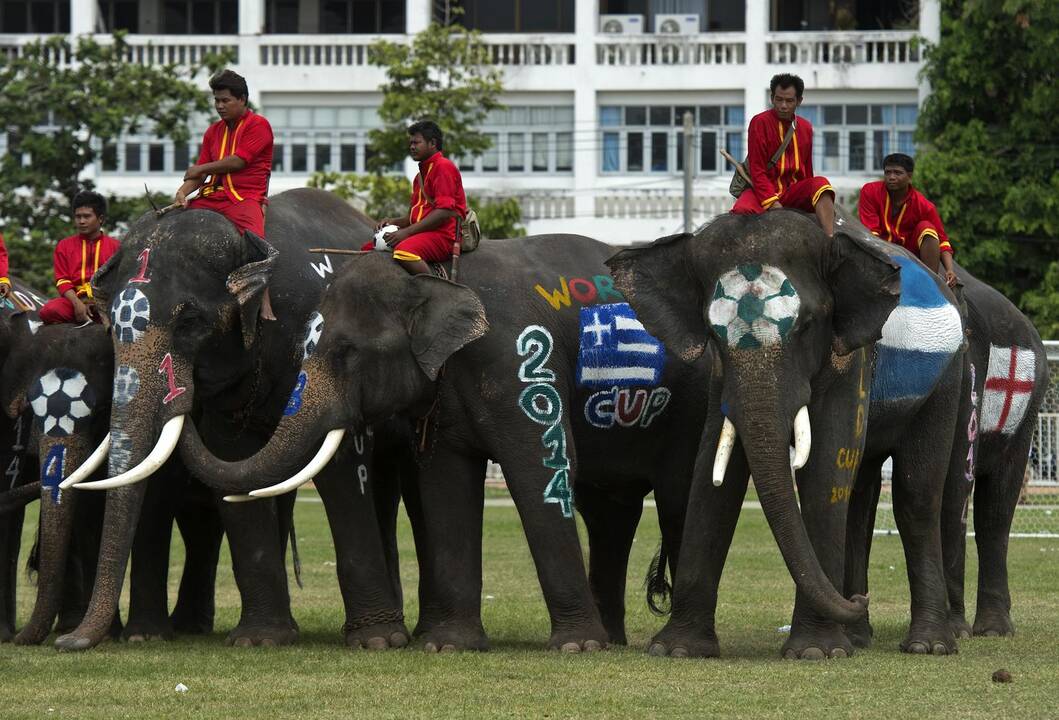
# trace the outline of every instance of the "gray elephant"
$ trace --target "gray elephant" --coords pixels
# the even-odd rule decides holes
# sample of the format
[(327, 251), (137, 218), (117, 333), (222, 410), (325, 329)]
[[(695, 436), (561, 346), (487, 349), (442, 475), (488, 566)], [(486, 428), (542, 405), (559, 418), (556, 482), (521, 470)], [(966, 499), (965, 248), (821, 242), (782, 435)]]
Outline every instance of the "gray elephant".
[[(84, 616), (94, 581), (103, 516), (103, 496), (57, 487), (84, 462), (106, 434), (109, 424), (113, 363), (110, 338), (103, 326), (42, 325), (33, 313), (0, 318), (0, 339), (6, 350), (0, 366), (0, 402), (9, 416), (17, 416), (27, 406), (33, 419), (24, 441), (25, 451), (38, 461), (39, 477), (36, 493), (23, 499), (41, 499), (36, 565), (38, 570), (37, 597), (31, 618), (13, 640), (18, 644), (39, 644), (49, 634), (57, 614), (59, 633), (74, 629)], [(204, 633), (212, 631), (215, 575), (222, 532), (217, 512), (203, 503), (206, 488), (175, 494), (176, 484), (157, 482), (149, 489), (147, 507), (134, 544), (131, 578), (131, 602), (123, 636), (132, 640), (171, 636), (173, 632)], [(177, 602), (171, 618), (168, 612), (168, 575), (171, 528), (176, 519), (187, 550)], [(123, 631), (115, 613), (110, 630)], [(169, 472), (180, 475), (180, 467), (166, 467)]]
[[(419, 636), (427, 650), (486, 649), (489, 643), (481, 623), (483, 480), (487, 458), (499, 462), (521, 517), (551, 619), (550, 647), (569, 652), (599, 649), (608, 642), (624, 643), (624, 594), (627, 559), (646, 493), (654, 488), (665, 550), (676, 560), (695, 444), (704, 414), (706, 365), (680, 363), (646, 332), (605, 273), (604, 260), (613, 250), (585, 237), (556, 235), (511, 240), (489, 240), (459, 262), (459, 285), (430, 275), (409, 276), (383, 253), (367, 253), (348, 262), (323, 297), (319, 311), (324, 326), (314, 352), (303, 364), (294, 394), (269, 446), (246, 462), (219, 464), (189, 432), (182, 449), (186, 462), (223, 490), (268, 495), (290, 489), (296, 482), (256, 491), (265, 481), (281, 481), (292, 469), (289, 458), (348, 427), (360, 428), (395, 415), (420, 421), (418, 483), (404, 490), (421, 564)], [(586, 579), (573, 513), (575, 505), (584, 518), (590, 543), (590, 572)], [(662, 438), (688, 441), (668, 449)]]
[[(84, 649), (97, 644), (116, 605), (145, 493), (143, 480), (165, 461), (176, 447), (183, 429), (197, 424), (212, 450), (234, 460), (256, 451), (283, 415), (303, 356), (315, 342), (309, 320), (326, 282), (330, 281), (342, 259), (309, 254), (312, 246), (358, 247), (372, 235), (372, 222), (337, 198), (323, 191), (303, 189), (282, 193), (271, 200), (267, 219), (268, 244), (251, 233), (241, 234), (221, 215), (203, 210), (174, 211), (159, 218), (149, 212), (131, 226), (118, 253), (96, 273), (92, 283), (97, 299), (110, 306), (116, 379), (110, 430), (110, 480), (77, 488), (109, 489), (99, 569), (90, 608), (79, 628), (55, 642), (60, 650)], [(346, 614), (346, 639), (351, 645), (407, 643), (397, 582), (395, 530), (398, 489), (392, 485), (368, 483), (354, 491), (342, 469), (334, 466), (316, 477), (327, 511), (348, 517), (348, 525), (332, 524)], [(284, 558), (292, 521), (293, 495), (274, 501), (234, 504), (219, 502), (242, 603), (239, 625), (228, 635), (228, 643), (276, 645), (295, 641), (298, 630), (291, 613)], [(261, 298), (266, 285), (280, 320), (258, 323)], [(370, 451), (350, 438), (346, 452), (356, 468)]]
[[(710, 392), (710, 417), (701, 442), (669, 624), (651, 643), (652, 654), (717, 655), (718, 645), (714, 624), (718, 583), (751, 470), (762, 507), (797, 587), (792, 629), (781, 653), (790, 658), (843, 657), (854, 652), (845, 628), (867, 621), (867, 598), (860, 594), (843, 597), (848, 506), (860, 465), (893, 455), (895, 514), (905, 549), (912, 600), (910, 628), (900, 647), (909, 652), (944, 654), (956, 652), (956, 641), (950, 628), (940, 533), (940, 511), (962, 394), (964, 333), (957, 302), (944, 283), (901, 248), (875, 239), (849, 217), (838, 220), (832, 241), (804, 214), (783, 210), (751, 218), (723, 215), (694, 235), (664, 239), (647, 248), (625, 251), (609, 261), (616, 282), (649, 329), (682, 357), (693, 358), (708, 351), (716, 357)], [(788, 448), (793, 431), (798, 500), (796, 504)]]

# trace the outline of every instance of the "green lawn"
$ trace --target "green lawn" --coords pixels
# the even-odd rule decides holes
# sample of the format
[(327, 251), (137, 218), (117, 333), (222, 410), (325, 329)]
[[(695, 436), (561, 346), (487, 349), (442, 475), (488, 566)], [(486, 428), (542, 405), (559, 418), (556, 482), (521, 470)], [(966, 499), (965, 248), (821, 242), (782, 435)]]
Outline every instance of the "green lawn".
[[(253, 718), (260, 720), (287, 717), (654, 717), (907, 718), (1057, 718), (1059, 709), (1059, 539), (1012, 540), (1010, 564), (1018, 635), (1014, 638), (963, 641), (957, 657), (907, 657), (896, 650), (907, 620), (907, 582), (898, 538), (877, 538), (871, 572), (875, 647), (848, 660), (807, 663), (780, 661), (777, 653), (784, 636), (776, 628), (787, 624), (794, 589), (759, 510), (744, 511), (723, 583), (718, 625), (724, 657), (708, 661), (648, 658), (642, 650), (663, 621), (646, 611), (639, 586), (659, 535), (649, 509), (634, 548), (628, 595), (630, 647), (585, 656), (565, 656), (543, 650), (548, 634), (546, 613), (515, 509), (507, 507), (486, 508), (484, 623), (494, 645), (491, 653), (430, 656), (415, 649), (378, 653), (346, 650), (339, 632), (342, 618), (330, 542), (321, 504), (300, 501), (295, 511), (306, 589), (292, 589), (294, 612), (303, 630), (300, 644), (291, 648), (239, 649), (223, 647), (223, 631), (235, 624), (238, 600), (226, 555), (219, 573), (217, 633), (207, 638), (143, 645), (109, 644), (85, 654), (60, 655), (51, 648), (0, 647), (0, 718)], [(400, 531), (409, 628), (414, 624), (416, 568), (406, 521)], [(174, 542), (171, 598), (174, 594), (183, 550)], [(1013, 684), (994, 684), (990, 674), (1004, 667), (1014, 676)], [(20, 619), (28, 617), (31, 587), (20, 592)], [(972, 599), (976, 564), (972, 545), (968, 583)], [(190, 688), (184, 695), (173, 691), (178, 682)], [(34, 528), (26, 527), (26, 549)]]

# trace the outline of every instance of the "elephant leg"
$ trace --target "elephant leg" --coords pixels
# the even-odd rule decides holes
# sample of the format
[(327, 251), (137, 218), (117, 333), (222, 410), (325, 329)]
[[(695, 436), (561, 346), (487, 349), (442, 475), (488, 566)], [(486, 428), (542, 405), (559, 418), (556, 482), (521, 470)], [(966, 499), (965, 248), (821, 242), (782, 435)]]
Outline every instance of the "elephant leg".
[(241, 503), (228, 503), (221, 500), (222, 493), (217, 493), (217, 500), (230, 547), (234, 574), (242, 604), (239, 624), (228, 635), (227, 644), (239, 646), (262, 645), (282, 645), (294, 643), (298, 636), (298, 627), (291, 614), (286, 572), (284, 561), (286, 536), (282, 534), (290, 523), (282, 517), (291, 515), (294, 499), (294, 492), (275, 499)]
[(651, 640), (647, 651), (652, 655), (719, 657), (719, 642), (716, 634), (715, 621), (719, 582), (745, 497), (749, 478), (747, 461), (740, 442), (736, 441), (721, 487), (714, 486), (710, 480), (722, 420), (718, 416), (704, 429), (704, 439), (695, 466), (675, 573), (671, 615), (665, 626)]
[(635, 493), (619, 498), (582, 478), (575, 489), (577, 508), (585, 523), (589, 546), (589, 581), (593, 596), (610, 643), (623, 645), (627, 644), (624, 622), (626, 580), (630, 550), (642, 512), (643, 496)]
[(335, 549), (337, 572), (345, 609), (344, 631), (346, 644), (353, 648), (383, 649), (408, 645), (410, 637), (405, 624), (400, 598), (395, 597), (386, 557), (386, 549), (377, 515), (372, 481), (360, 483), (355, 478), (351, 481), (345, 468), (367, 466), (357, 464), (359, 457), (333, 463), (316, 478), (316, 484), (325, 505)]
[(975, 540), (978, 551), (978, 579), (977, 602), (973, 632), (974, 636), (1008, 636), (1014, 634), (1015, 628), (1010, 615), (1011, 603), (1007, 570), (1007, 553), (1012, 521), (1021, 494), (1025, 464), (1032, 435), (1027, 431), (1008, 454), (999, 455), (977, 474), (974, 491), (974, 520)]
[(170, 618), (174, 632), (185, 634), (209, 634), (213, 630), (215, 611), (215, 596), (216, 574), (224, 528), (209, 491), (196, 483), (188, 489), (188, 497), (178, 505), (175, 519), (185, 546), (185, 561), (176, 603)]
[(418, 524), (422, 530), (416, 531), (416, 543), (420, 566), (420, 616), (414, 634), (422, 638), (426, 650), (430, 652), (457, 650), (488, 650), (488, 642), (481, 620), (482, 570), (482, 519), (484, 496), (485, 459), (461, 454), (440, 438), (423, 461), (415, 490), (405, 497), (412, 497), (409, 510), (414, 527)]
[(168, 576), (173, 519), (166, 490), (167, 478), (159, 476), (149, 479), (141, 515), (134, 538), (130, 564), (130, 595), (129, 612), (123, 635), (129, 642), (140, 642), (157, 639), (172, 640), (173, 633), (168, 610)]
[(0, 516), (0, 642), (10, 642), (15, 634), (16, 593), (18, 574), (18, 564), (25, 511), (22, 507)]
[(961, 400), (956, 422), (954, 436), (941, 507), (941, 540), (948, 605), (949, 624), (956, 639), (970, 638), (972, 630), (967, 620), (965, 600), (965, 573), (968, 505), (975, 480), (975, 467), (978, 454), (978, 424), (977, 409), (972, 401), (973, 364), (967, 363), (960, 396)]
[[(846, 551), (844, 593), (846, 597), (857, 595), (867, 596), (869, 590), (868, 565), (873, 537), (876, 514), (881, 486), (881, 458), (864, 461), (858, 472), (847, 514)], [(845, 626), (846, 635), (855, 647), (866, 648), (870, 646), (874, 632), (867, 614), (862, 622)]]

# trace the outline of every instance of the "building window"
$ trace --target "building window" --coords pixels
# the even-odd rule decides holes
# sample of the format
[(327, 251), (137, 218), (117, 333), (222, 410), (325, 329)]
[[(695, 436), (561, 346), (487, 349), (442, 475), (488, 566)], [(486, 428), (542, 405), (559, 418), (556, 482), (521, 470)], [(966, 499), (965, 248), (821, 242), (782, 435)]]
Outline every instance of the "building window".
[(839, 0), (798, 2), (771, 0), (770, 15), (770, 28), (775, 31), (827, 31), (917, 29), (920, 3), (916, 0)]
[(558, 173), (570, 173), (573, 168), (574, 138), (573, 106), (509, 106), (504, 109), (491, 111), (480, 129), (491, 138), (494, 145), (479, 158), (463, 157), (458, 162), (462, 173), (502, 173), (508, 175)]
[(913, 139), (919, 108), (914, 104), (857, 104), (802, 105), (797, 114), (811, 121), (815, 130), (813, 158), (814, 171), (821, 174), (834, 173), (872, 174), (883, 170), (883, 160), (889, 153), (898, 152), (913, 155), (915, 151)]
[(640, 15), (643, 19), (643, 27), (652, 32), (657, 32), (661, 29), (659, 15), (699, 16), (697, 31), (743, 31), (745, 27), (745, 0), (726, 0), (722, 2), (703, 0), (600, 0), (599, 11), (601, 15)]
[(107, 32), (113, 32), (117, 30), (122, 30), (136, 34), (139, 30), (139, 3), (134, 0), (100, 0), (99, 4), (100, 20)]
[(374, 108), (359, 106), (306, 107), (302, 106), (268, 105), (262, 109), (273, 129), (274, 143), (273, 173), (307, 173), (333, 171), (364, 173), (371, 157), (368, 136), (370, 130), (383, 127)]
[(70, 32), (70, 2), (66, 0), (1, 0), (0, 5), (0, 33), (39, 33), (46, 34)]
[(162, 25), (164, 34), (194, 34), (199, 35), (238, 34), (238, 0), (164, 0), (162, 11)]
[(695, 160), (694, 172), (701, 174), (718, 173), (721, 162), (719, 148), (724, 147), (735, 157), (742, 157), (743, 106), (709, 105), (705, 106), (627, 105), (623, 106), (601, 106), (598, 111), (602, 128), (600, 172), (605, 173), (641, 173), (674, 174), (683, 170), (683, 119), (685, 112), (691, 112), (693, 120), (693, 140), (692, 155)]
[(372, 34), (380, 33), (401, 34), (406, 32), (405, 0), (321, 0), (319, 8), (319, 32), (324, 33), (339, 33)]
[[(470, 29), (486, 32), (507, 33), (513, 32), (542, 33), (548, 32), (563, 33), (574, 33), (574, 14), (575, 0), (452, 0), (448, 2), (434, 2), (434, 19), (441, 24), (456, 22)], [(461, 8), (463, 13), (452, 13), (452, 8)]]
[(266, 9), (265, 33), (276, 33), (293, 34), (299, 32), (299, 0), (267, 0)]

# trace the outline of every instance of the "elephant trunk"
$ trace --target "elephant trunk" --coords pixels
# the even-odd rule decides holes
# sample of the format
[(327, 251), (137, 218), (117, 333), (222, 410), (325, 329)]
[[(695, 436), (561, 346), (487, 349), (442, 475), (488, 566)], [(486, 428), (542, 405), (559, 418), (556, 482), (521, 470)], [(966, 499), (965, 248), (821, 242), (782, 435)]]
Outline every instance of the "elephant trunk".
[[(181, 438), (181, 456), (188, 469), (209, 487), (231, 493), (246, 493), (283, 481), (295, 474), (303, 465), (307, 450), (331, 429), (332, 405), (337, 395), (332, 374), (317, 363), (310, 361), (301, 372), (278, 426), (265, 446), (251, 457), (237, 461), (225, 461), (218, 458), (206, 447), (193, 424), (187, 424)], [(338, 446), (330, 449), (333, 455)]]
[[(40, 513), (39, 564), (36, 601), (29, 621), (14, 638), (14, 643), (21, 645), (39, 645), (49, 634), (62, 603), (74, 518), (79, 497), (77, 491), (61, 491), (56, 486), (65, 468), (76, 468), (83, 461), (86, 454), (83, 448), (72, 443), (64, 448), (60, 441), (41, 446), (40, 455), (41, 474), (46, 479), (39, 483)], [(56, 448), (63, 456), (56, 470)], [(58, 471), (58, 476), (48, 477)]]
[(34, 482), (19, 486), (0, 495), (0, 515), (4, 515), (19, 510), (40, 496), (41, 490), (41, 484), (38, 480)]
[(788, 411), (779, 403), (770, 402), (752, 406), (744, 405), (741, 436), (762, 508), (790, 573), (798, 588), (817, 612), (840, 623), (849, 624), (863, 619), (867, 609), (867, 598), (860, 595), (848, 600), (840, 595), (822, 568), (810, 541), (795, 498), (789, 453), (791, 421)]

